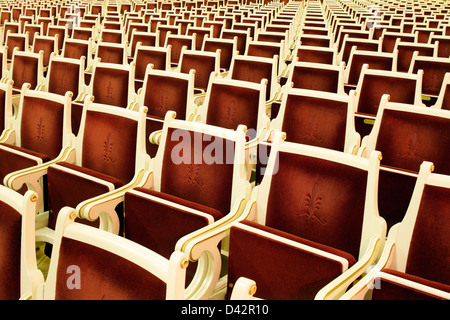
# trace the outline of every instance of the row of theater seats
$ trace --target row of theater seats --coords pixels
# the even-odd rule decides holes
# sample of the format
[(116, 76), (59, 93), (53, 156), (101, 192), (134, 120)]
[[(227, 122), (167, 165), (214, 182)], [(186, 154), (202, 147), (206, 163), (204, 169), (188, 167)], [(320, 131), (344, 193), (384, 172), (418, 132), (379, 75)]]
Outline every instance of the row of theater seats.
[[(43, 74), (43, 67), (37, 72), (25, 72), (34, 53), (13, 49), (11, 65), (1, 84), (6, 123), (0, 138), (0, 174), (6, 187), (2, 187), (2, 217), (16, 211), (15, 223), (0, 225), (7, 237), (23, 236), (22, 247), (3, 251), (1, 260), (8, 266), (0, 282), (10, 284), (2, 293), (2, 298), (88, 299), (252, 299), (351, 299), (356, 291), (362, 298), (379, 298), (394, 283), (413, 287), (414, 294), (449, 299), (449, 278), (446, 266), (450, 182), (446, 152), (449, 144), (450, 111), (446, 110), (447, 83), (441, 78), (441, 103), (427, 108), (422, 101), (424, 71), (403, 73), (373, 68), (372, 61), (363, 60), (356, 87), (341, 77), (348, 66), (338, 61), (334, 29), (340, 20), (356, 19), (368, 7), (357, 1), (311, 1), (301, 2), (216, 6), (226, 12), (244, 12), (241, 17), (268, 10), (269, 21), (286, 25), (283, 40), (278, 43), (286, 52), (269, 57), (250, 56), (250, 44), (265, 45), (270, 41), (257, 40), (260, 35), (275, 36), (276, 31), (257, 30), (241, 54), (231, 54), (230, 66), (206, 71), (199, 66), (204, 56), (182, 72), (183, 53), (200, 54), (206, 51), (181, 49), (178, 64), (155, 69), (156, 59), (137, 63), (138, 52), (176, 47), (136, 44), (135, 55), (115, 63), (98, 60), (104, 41), (85, 40), (93, 49), (78, 59), (62, 57), (52, 52), (44, 80), (33, 83), (26, 76)], [(308, 61), (307, 50), (322, 51), (320, 47), (304, 44), (311, 39), (328, 39), (333, 58), (330, 62)], [(47, 279), (36, 269), (35, 242), (48, 242), (47, 252), (51, 257)], [(322, 24), (328, 35), (306, 35), (310, 24)], [(75, 289), (67, 287), (67, 272), (75, 274)], [(206, 74), (207, 86), (198, 86), (198, 74)], [(381, 12), (396, 6), (383, 1)], [(356, 130), (359, 117), (367, 132)], [(23, 57), (22, 68), (16, 71), (17, 57)], [(137, 70), (146, 70), (142, 79), (136, 78)], [(380, 277), (390, 285), (378, 286)], [(354, 60), (357, 50), (353, 48), (349, 59)], [(72, 74), (69, 61), (78, 67)], [(401, 297), (398, 292), (383, 298)], [(141, 80), (140, 91), (132, 89)], [(231, 40), (236, 49), (238, 36)], [(41, 51), (37, 63), (43, 65)], [(88, 79), (89, 86), (78, 85)], [(172, 35), (166, 32), (166, 44)], [(406, 274), (408, 281), (398, 280)], [(432, 267), (422, 261), (433, 261)], [(367, 285), (376, 278), (376, 285)], [(251, 30), (244, 31), (246, 39)]]

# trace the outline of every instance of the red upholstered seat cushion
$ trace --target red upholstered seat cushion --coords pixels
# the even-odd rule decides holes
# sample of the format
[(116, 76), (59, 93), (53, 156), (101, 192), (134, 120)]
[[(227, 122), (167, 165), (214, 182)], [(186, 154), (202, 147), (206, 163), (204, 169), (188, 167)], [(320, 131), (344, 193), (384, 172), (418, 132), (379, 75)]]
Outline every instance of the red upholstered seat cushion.
[(74, 175), (55, 166), (50, 166), (47, 173), (48, 189), (49, 207), (50, 211), (49, 216), (49, 227), (54, 228), (56, 224), (57, 215), (64, 206), (70, 206), (74, 208), (81, 202), (109, 191), (105, 183), (112, 183), (115, 190), (123, 185), (121, 181), (113, 177), (79, 166), (65, 162), (59, 162), (58, 165), (87, 175), (104, 181), (103, 183), (97, 182), (90, 179)]
[[(19, 151), (31, 156), (37, 157), (41, 159), (43, 163), (52, 160), (48, 155), (36, 152), (23, 148), (7, 144), (0, 143), (0, 145), (8, 148), (9, 149), (0, 148), (0, 181), (4, 182), (3, 181), (6, 175), (12, 172), (20, 170), (34, 166), (38, 164), (35, 160), (19, 154), (8, 151), (8, 149)], [(24, 186), (19, 192), (24, 194), (28, 187)]]
[[(382, 278), (376, 278), (372, 295), (372, 300), (428, 300), (443, 299), (412, 288), (409, 288), (397, 282), (396, 282)], [(437, 289), (447, 292), (450, 292), (450, 286), (401, 272), (389, 269), (382, 269), (383, 272), (396, 276)]]
[[(230, 247), (228, 265), (228, 288), (227, 295), (230, 297), (232, 286), (240, 277), (246, 277), (255, 281), (258, 289), (256, 296), (265, 299), (308, 299), (312, 299), (322, 287), (342, 273), (342, 264), (317, 255), (262, 235), (239, 228), (239, 224), (231, 228), (230, 237)], [(243, 224), (259, 229), (301, 244), (343, 257), (349, 262), (349, 267), (355, 263), (355, 259), (352, 255), (330, 247), (318, 244), (300, 237), (249, 221), (244, 221)]]
[(209, 214), (215, 220), (220, 219), (223, 215), (215, 209), (196, 203), (165, 193), (143, 188), (136, 188), (135, 190), (143, 193), (143, 195), (138, 195), (131, 193), (125, 194), (125, 231), (126, 237), (168, 258), (174, 250), (176, 242), (183, 236), (193, 231), (200, 229), (208, 224), (206, 218), (149, 199), (144, 195), (149, 195)]
[[(207, 225), (208, 221), (205, 217), (185, 211), (163, 203), (149, 199), (145, 195), (154, 196), (160, 199), (165, 200), (208, 214), (213, 217), (214, 222), (223, 216), (218, 210), (165, 193), (142, 188), (136, 188), (135, 190), (143, 193), (144, 195), (138, 195), (131, 193), (125, 194), (125, 234), (127, 238), (140, 244), (168, 258), (175, 249), (175, 245), (180, 238)], [(197, 263), (192, 261), (187, 270), (187, 278), (186, 283), (189, 284), (196, 271)]]
[[(149, 273), (139, 266), (119, 256), (91, 245), (75, 240), (63, 237), (59, 256), (57, 276), (56, 294), (55, 299), (60, 300), (153, 300), (160, 300), (165, 299), (166, 289), (166, 284), (155, 276)], [(69, 288), (67, 284), (72, 283), (70, 277), (77, 274), (69, 272), (73, 266), (78, 266), (79, 273), (80, 289)]]

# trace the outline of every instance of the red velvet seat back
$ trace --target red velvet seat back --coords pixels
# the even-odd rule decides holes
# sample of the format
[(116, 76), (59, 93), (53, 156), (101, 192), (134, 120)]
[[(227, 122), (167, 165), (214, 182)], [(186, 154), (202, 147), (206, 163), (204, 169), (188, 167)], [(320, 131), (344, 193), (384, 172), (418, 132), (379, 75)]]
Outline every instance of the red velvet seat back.
[(82, 43), (66, 41), (65, 44), (64, 57), (68, 58), (79, 59), (83, 56), (87, 58), (89, 58), (90, 53), (89, 52), (89, 48), (88, 43)]
[(2, 222), (0, 225), (0, 232), (3, 249), (0, 252), (0, 300), (16, 300), (20, 298), (20, 279), (21, 257), (21, 230), (22, 218), (21, 214), (4, 202), (0, 202), (0, 218)]
[(299, 59), (299, 61), (304, 62), (320, 63), (327, 64), (333, 64), (334, 54), (334, 52), (330, 51), (323, 51), (312, 49), (305, 47), (299, 47), (298, 50), (297, 55)]
[(141, 42), (143, 46), (156, 46), (156, 38), (155, 36), (150, 34), (148, 35), (139, 34), (135, 34), (132, 39), (131, 54), (131, 56), (134, 56), (137, 43), (140, 42)]
[(156, 29), (160, 32), (159, 39), (159, 46), (164, 48), (167, 35), (170, 31), (171, 34), (178, 34), (178, 28), (174, 26), (170, 25), (161, 25)]
[(336, 70), (331, 70), (326, 68), (320, 69), (312, 68), (305, 66), (295, 66), (293, 70), (292, 79), (293, 84), (295, 89), (296, 88), (324, 91), (333, 93), (337, 93), (338, 91), (340, 72)]
[(166, 70), (166, 58), (167, 54), (166, 52), (147, 50), (139, 50), (137, 54), (136, 62), (135, 75), (135, 79), (143, 80), (145, 75), (147, 64), (153, 64), (153, 69), (158, 70)]
[(34, 57), (18, 55), (14, 56), (14, 63), (12, 73), (12, 80), (14, 81), (13, 88), (17, 89), (21, 89), (22, 85), (25, 83), (30, 83), (33, 90), (38, 84), (38, 59)]
[(96, 67), (93, 76), (93, 87), (92, 92), (96, 103), (104, 104), (126, 108), (128, 103), (129, 75), (129, 71), (120, 69)]
[(248, 46), (248, 49), (247, 54), (251, 56), (256, 56), (260, 57), (273, 58), (274, 55), (276, 55), (281, 59), (282, 59), (281, 54), (281, 47), (269, 46), (254, 44), (253, 43)]
[(181, 52), (184, 45), (188, 50), (193, 50), (195, 44), (191, 38), (187, 38), (183, 37), (184, 38), (172, 37), (168, 37), (166, 46), (171, 45), (171, 62), (177, 64), (179, 63)]
[(101, 35), (102, 35), (102, 42), (113, 43), (119, 44), (123, 42), (123, 37), (122, 33), (109, 32), (108, 33), (106, 29)]
[(248, 129), (256, 130), (257, 128), (258, 113), (260, 97), (260, 91), (244, 87), (214, 83), (211, 88), (210, 99), (208, 105), (208, 109), (206, 122), (211, 125), (235, 130), (240, 124), (246, 125)]
[(313, 97), (289, 95), (287, 99), (283, 123), (281, 130), (286, 133), (287, 141), (317, 146), (340, 151), (344, 151), (348, 107), (348, 103)]
[(436, 173), (450, 174), (450, 167), (448, 159), (447, 148), (450, 144), (450, 119), (420, 114), (410, 113), (393, 110), (385, 110), (383, 116), (375, 149), (381, 151), (383, 155), (382, 165), (400, 168), (416, 172), (419, 171), (420, 164), (424, 161), (430, 161), (434, 163)]
[(370, 42), (363, 42), (355, 40), (349, 39), (345, 42), (346, 45), (343, 52), (342, 59), (347, 65), (350, 54), (352, 46), (357, 46), (358, 50), (368, 51), (372, 51), (374, 52), (378, 51), (378, 43)]
[(278, 171), (272, 177), (268, 199), (266, 218), (266, 225), (273, 228), (325, 245), (344, 251), (357, 258), (359, 254), (360, 243), (362, 231), (367, 179), (367, 171), (341, 164), (301, 155), (278, 152)]
[(407, 273), (427, 279), (445, 284), (450, 286), (450, 270), (448, 267), (448, 254), (450, 251), (450, 241), (448, 236), (450, 231), (450, 205), (449, 201), (450, 197), (450, 189), (436, 186), (425, 185), (418, 212), (411, 240), (406, 269)]
[(36, 33), (40, 34), (40, 30), (41, 30), (40, 26), (31, 26), (27, 25), (24, 29), (23, 33), (29, 32), (29, 43), (30, 45), (34, 43), (34, 39), (35, 33)]
[(285, 40), (285, 33), (281, 34), (265, 33), (259, 33), (258, 36), (257, 40), (259, 41), (270, 42), (279, 43), (283, 40)]
[(247, 81), (256, 83), (260, 83), (262, 79), (266, 79), (268, 81), (267, 86), (266, 96), (266, 100), (270, 100), (271, 96), (272, 76), (272, 72), (273, 68), (277, 68), (277, 66), (270, 63), (265, 63), (257, 61), (245, 60), (236, 59), (234, 62), (233, 71), (231, 77), (233, 79)]
[(17, 47), (19, 51), (24, 51), (25, 49), (25, 38), (21, 36), (20, 37), (14, 36), (8, 36), (6, 42), (7, 47), (8, 45), (7, 55), (7, 59), (12, 59), (14, 48)]
[(301, 39), (302, 45), (307, 46), (313, 46), (326, 47), (330, 47), (330, 41), (332, 41), (328, 38), (316, 37), (301, 37)]
[(397, 71), (404, 72), (408, 72), (410, 66), (414, 51), (418, 51), (420, 56), (427, 56), (432, 57), (434, 53), (434, 48), (415, 46), (412, 42), (411, 44), (398, 46), (398, 54), (397, 67)]
[(247, 45), (247, 34), (236, 32), (231, 31), (233, 30), (223, 30), (221, 38), (226, 39), (234, 39), (234, 37), (237, 37), (237, 50), (242, 56), (245, 52), (245, 49)]
[(60, 103), (45, 99), (30, 96), (26, 96), (22, 105), (23, 111), (20, 136), (21, 136), (21, 147), (28, 149), (32, 151), (42, 153), (48, 155), (51, 159), (55, 158), (60, 153), (63, 146), (63, 139), (64, 105)]
[[(434, 163), (436, 173), (450, 174), (450, 167), (447, 159), (446, 146), (450, 145), (450, 120), (426, 115), (420, 115), (385, 109), (375, 149), (383, 153), (382, 166), (400, 168), (408, 172), (418, 173), (421, 162), (430, 161)], [(385, 219), (389, 227), (401, 221), (408, 207), (416, 181), (414, 177), (382, 170), (379, 177), (379, 189), (378, 202), (380, 215)]]
[(416, 80), (403, 78), (404, 77), (393, 77), (370, 74), (366, 74), (364, 77), (364, 81), (360, 91), (360, 95), (357, 112), (373, 115), (377, 114), (381, 98), (383, 94), (390, 94), (390, 102), (396, 102), (409, 104), (413, 105), (415, 101), (416, 91)]
[(351, 63), (351, 68), (349, 73), (348, 84), (351, 85), (357, 85), (360, 75), (361, 69), (364, 64), (369, 64), (370, 69), (383, 70), (389, 71), (392, 70), (393, 62), (392, 57), (377, 56), (376, 54), (372, 55), (361, 55), (355, 54)]
[(161, 173), (161, 192), (168, 194), (193, 202), (215, 209), (225, 215), (230, 211), (231, 201), (232, 182), (234, 155), (234, 143), (232, 142), (208, 135), (177, 129), (169, 128), (168, 135), (163, 158), (163, 167)]
[(215, 70), (216, 60), (215, 56), (198, 55), (194, 54), (188, 54), (184, 53), (182, 59), (180, 68), (180, 72), (184, 73), (188, 73), (192, 69), (196, 69), (194, 87), (206, 91), (208, 87), (208, 84), (211, 73)]
[(447, 36), (447, 38), (443, 39), (442, 38), (437, 41), (439, 41), (438, 50), (438, 57), (442, 57), (446, 58), (450, 56), (450, 40)]
[(88, 39), (92, 38), (92, 29), (81, 29), (75, 28), (75, 29), (71, 31), (73, 32), (72, 36), (74, 39), (85, 40), (90, 40)]
[(101, 58), (101, 61), (105, 63), (123, 64), (124, 59), (124, 55), (125, 53), (122, 47), (119, 47), (107, 46), (102, 45), (97, 47), (97, 57)]
[[(129, 43), (131, 42), (132, 32), (134, 29), (136, 33), (137, 32), (149, 32), (149, 28), (148, 24), (143, 24), (141, 23), (141, 19), (137, 20), (134, 21), (137, 23), (133, 23), (133, 21), (131, 21), (132, 23), (127, 26), (127, 40)], [(131, 22), (129, 21), (131, 20), (127, 20), (127, 23)], [(143, 43), (143, 45), (149, 45)], [(133, 20), (135, 19), (130, 19)]]
[(148, 107), (148, 115), (164, 118), (165, 114), (170, 110), (176, 112), (177, 118), (181, 119), (185, 119), (186, 115), (186, 110), (188, 103), (188, 88), (189, 82), (184, 79), (167, 76), (168, 77), (152, 74), (147, 77), (147, 83), (143, 105)]
[(425, 95), (438, 95), (441, 88), (445, 73), (450, 72), (450, 63), (447, 63), (439, 61), (426, 61), (416, 60), (413, 69), (413, 73), (415, 73), (420, 69), (424, 70), (423, 78), (422, 93)]
[(405, 34), (401, 35), (402, 34), (391, 33), (393, 34), (386, 34), (383, 36), (382, 49), (383, 52), (387, 52), (392, 53), (394, 50), (397, 39), (403, 43), (407, 42), (412, 43), (416, 42), (415, 41), (415, 36), (414, 34), (410, 34), (406, 35)]
[(53, 60), (49, 72), (50, 72), (49, 76), (48, 91), (55, 94), (64, 95), (67, 91), (71, 91), (74, 97), (77, 97), (79, 93), (79, 87), (80, 65), (76, 64), (66, 63), (61, 61), (57, 61)]
[[(161, 300), (165, 299), (166, 289), (166, 284), (137, 265), (124, 258), (107, 251), (99, 248), (93, 245), (63, 237), (59, 254), (57, 277), (56, 293), (55, 298), (58, 300), (139, 300), (143, 299), (154, 300)], [(81, 272), (79, 281), (81, 281), (79, 289), (70, 289), (66, 283), (70, 282), (68, 271), (72, 266), (77, 266)]]
[(49, 36), (54, 36), (57, 34), (59, 35), (58, 40), (58, 48), (62, 48), (64, 43), (65, 35), (66, 37), (66, 32), (64, 29), (55, 27), (53, 28), (49, 24), (47, 32), (48, 37)]
[(217, 48), (221, 50), (220, 57), (220, 68), (222, 68), (228, 70), (230, 67), (233, 54), (233, 45), (229, 43), (222, 42), (218, 42), (206, 41), (204, 45), (204, 51), (212, 52), (216, 52)]
[(39, 38), (35, 40), (34, 45), (34, 52), (38, 54), (40, 50), (44, 51), (43, 59), (43, 63), (44, 67), (47, 67), (49, 63), (50, 55), (54, 50), (54, 40), (45, 39), (41, 39)]
[(137, 121), (111, 114), (93, 111), (87, 111), (85, 129), (83, 141), (82, 162), (82, 166), (87, 168), (119, 179), (124, 184), (128, 183), (133, 177), (135, 173), (136, 146), (137, 132)]

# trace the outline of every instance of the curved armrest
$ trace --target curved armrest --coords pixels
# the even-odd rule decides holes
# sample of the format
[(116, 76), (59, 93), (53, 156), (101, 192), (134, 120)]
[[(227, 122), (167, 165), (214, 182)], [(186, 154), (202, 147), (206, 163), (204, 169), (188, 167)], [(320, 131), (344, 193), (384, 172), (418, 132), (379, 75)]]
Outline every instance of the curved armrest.
[(392, 258), (395, 253), (395, 242), (387, 241), (384, 248), (382, 253), (380, 259), (377, 264), (373, 266), (368, 267), (367, 274), (363, 277), (356, 283), (346, 292), (338, 299), (343, 300), (363, 299), (366, 295), (369, 290), (373, 289), (373, 280), (376, 273), (381, 271), (383, 268), (387, 267), (391, 264)]
[(5, 176), (4, 181), (6, 186), (14, 190), (18, 190), (25, 184), (31, 185), (34, 190), (38, 193), (38, 200), (37, 209), (40, 210), (43, 205), (43, 192), (42, 187), (39, 183), (38, 180), (47, 173), (47, 170), (49, 166), (61, 161), (71, 162), (71, 163), (75, 162), (75, 149), (72, 147), (65, 147), (61, 152), (59, 156), (52, 160), (39, 165), (24, 169), (13, 172)]
[(180, 251), (186, 254), (191, 261), (198, 261), (206, 252), (208, 269), (204, 271), (205, 275), (201, 282), (191, 284), (187, 291), (187, 295), (191, 294), (191, 299), (206, 299), (210, 297), (220, 279), (221, 261), (221, 254), (218, 247), (219, 242), (223, 240), (228, 235), (232, 224), (239, 219), (244, 211), (247, 201), (244, 197), (236, 201), (230, 213), (218, 220), (179, 239), (175, 247), (175, 251)]
[(119, 188), (112, 190), (111, 191), (84, 201), (79, 204), (76, 209), (79, 217), (92, 221), (97, 220), (101, 214), (106, 214), (109, 219), (102, 219), (101, 223), (108, 223), (100, 227), (109, 231), (118, 234), (120, 224), (116, 213), (115, 208), (123, 199), (126, 192), (136, 187), (142, 187), (151, 188), (153, 180), (153, 172), (143, 169), (137, 173), (131, 182)]
[(372, 237), (369, 243), (366, 251), (362, 257), (351, 267), (321, 289), (317, 294), (315, 298), (317, 300), (332, 300), (340, 298), (354, 281), (364, 274), (377, 258), (378, 247), (382, 242), (380, 238), (376, 237)]
[(357, 155), (361, 157), (367, 157), (367, 150), (368, 136), (366, 136), (362, 138), (360, 146), (358, 150)]
[(157, 130), (150, 133), (149, 138), (149, 142), (152, 144), (159, 145), (160, 143), (160, 141), (163, 130), (161, 129), (162, 130)]
[(0, 138), (0, 143), (5, 143), (13, 145), (15, 144), (15, 130), (11, 129), (6, 129), (1, 133)]

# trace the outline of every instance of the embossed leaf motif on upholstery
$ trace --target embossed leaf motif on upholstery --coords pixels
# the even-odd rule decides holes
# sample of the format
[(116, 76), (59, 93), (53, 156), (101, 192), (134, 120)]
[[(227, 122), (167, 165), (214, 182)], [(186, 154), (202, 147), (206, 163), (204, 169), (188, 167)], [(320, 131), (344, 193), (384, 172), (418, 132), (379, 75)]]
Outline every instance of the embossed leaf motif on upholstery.
[(311, 220), (316, 221), (323, 225), (326, 223), (326, 220), (320, 217), (319, 214), (322, 202), (322, 198), (319, 195), (319, 187), (317, 183), (315, 183), (312, 189), (312, 193), (307, 193), (305, 199), (305, 207), (301, 212), (296, 214), (300, 217), (304, 217)]
[(65, 90), (67, 82), (65, 76), (66, 75), (62, 75), (62, 77), (63, 78), (59, 79), (58, 84), (58, 91), (56, 92), (63, 92), (67, 91)]
[(418, 134), (414, 132), (414, 135), (409, 139), (407, 144), (406, 147), (406, 151), (402, 154), (400, 156), (401, 159), (414, 160), (418, 161), (422, 161), (422, 157), (418, 154), (419, 151), (421, 146), (420, 142), (418, 138)]
[(159, 102), (160, 102), (158, 106), (161, 111), (166, 112), (169, 110), (168, 107), (168, 97), (167, 88), (166, 91), (165, 89), (160, 97)]
[(193, 185), (197, 185), (201, 187), (203, 186), (203, 183), (199, 182), (198, 179), (199, 174), (200, 166), (199, 164), (189, 164), (187, 167), (187, 171), (185, 177), (180, 181)]
[(235, 100), (233, 99), (229, 104), (227, 107), (226, 113), (223, 115), (225, 116), (224, 119), (225, 123), (229, 126), (233, 126), (235, 122), (234, 119), (236, 111), (235, 106)]
[(24, 83), (26, 82), (25, 75), (25, 69), (22, 69), (22, 71), (20, 77), (20, 83)]
[(111, 102), (115, 101), (114, 100), (113, 93), (113, 87), (111, 81), (109, 81), (109, 83), (106, 89), (106, 95), (105, 97), (106, 101)]
[(40, 119), (37, 125), (37, 134), (35, 138), (36, 141), (43, 142), (47, 142), (47, 139), (45, 139), (45, 126), (43, 122), (43, 118), (41, 116)]
[(317, 137), (319, 126), (318, 122), (316, 122), (316, 115), (314, 115), (306, 127), (306, 132), (304, 136), (301, 138), (303, 138), (309, 141), (316, 142), (321, 142), (321, 139)]
[(103, 146), (103, 153), (100, 159), (107, 162), (115, 163), (115, 160), (112, 159), (112, 153), (113, 145), (111, 137), (111, 133), (108, 133), (108, 135), (106, 141), (104, 141)]

